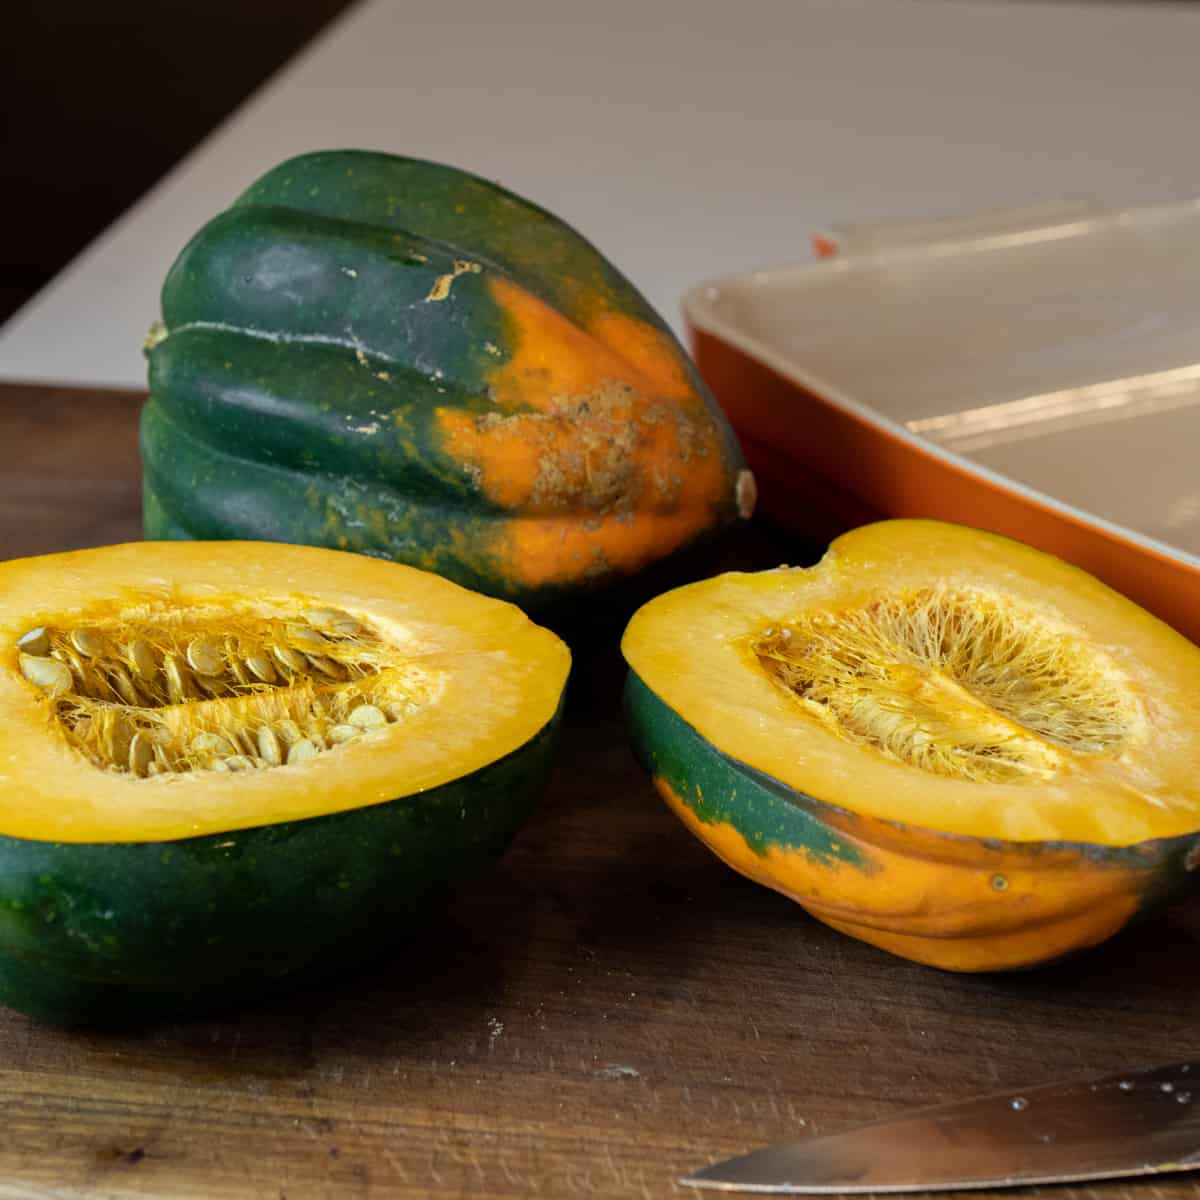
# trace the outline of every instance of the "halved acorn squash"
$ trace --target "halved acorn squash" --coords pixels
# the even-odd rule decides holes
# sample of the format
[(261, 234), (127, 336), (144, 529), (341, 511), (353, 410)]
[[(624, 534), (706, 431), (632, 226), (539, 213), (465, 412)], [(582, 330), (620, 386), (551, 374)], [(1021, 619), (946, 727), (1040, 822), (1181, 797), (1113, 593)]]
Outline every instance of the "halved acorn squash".
[(727, 574), (663, 594), (636, 612), (622, 640), (628, 665), (627, 714), (636, 748), (664, 798), (689, 829), (732, 867), (796, 900), (826, 924), (903, 956), (949, 969), (969, 971), (1029, 967), (1096, 944), (1195, 880), (1200, 847), (1200, 650), (1161, 622), (1079, 569), (1004, 537), (938, 522), (901, 520), (868, 525), (838, 539), (815, 568)]
[(226, 542), (133, 544), (7, 562), (0, 566), (0, 706), (5, 734), (0, 766), (0, 1001), (42, 1018), (76, 1022), (119, 1020), (237, 1000), (258, 988), (379, 952), (427, 919), (455, 887), (499, 855), (535, 804), (546, 778), (569, 664), (567, 647), (515, 608), (413, 568), (346, 553), (298, 546)]

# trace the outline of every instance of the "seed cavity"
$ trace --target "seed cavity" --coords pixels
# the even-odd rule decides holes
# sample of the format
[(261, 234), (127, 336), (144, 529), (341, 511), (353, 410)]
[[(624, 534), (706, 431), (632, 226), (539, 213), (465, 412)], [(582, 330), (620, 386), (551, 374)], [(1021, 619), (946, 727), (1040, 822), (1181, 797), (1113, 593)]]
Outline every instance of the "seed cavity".
[(15, 640), (19, 673), (50, 702), (69, 742), (98, 768), (144, 778), (187, 774), (198, 771), (243, 772), (307, 764), (345, 744), (365, 739), (404, 720), (433, 699), (442, 683), (439, 673), (415, 661), (410, 644), (402, 651), (365, 620), (325, 606), (302, 606), (298, 617), (296, 603), (262, 601), (257, 609), (232, 611), (227, 607), (167, 609), (160, 604), (135, 605), (120, 617), (61, 625), (48, 620)]
[(844, 738), (873, 746), (888, 757), (940, 776), (991, 783), (1041, 782), (1063, 769), (1068, 754), (1107, 754), (1144, 735), (1145, 719), (1133, 689), (1110, 657), (1051, 616), (1015, 599), (979, 590), (931, 588), (877, 596), (845, 610), (805, 613), (784, 624), (763, 630), (751, 640), (750, 650), (768, 677), (801, 703), (804, 711)]

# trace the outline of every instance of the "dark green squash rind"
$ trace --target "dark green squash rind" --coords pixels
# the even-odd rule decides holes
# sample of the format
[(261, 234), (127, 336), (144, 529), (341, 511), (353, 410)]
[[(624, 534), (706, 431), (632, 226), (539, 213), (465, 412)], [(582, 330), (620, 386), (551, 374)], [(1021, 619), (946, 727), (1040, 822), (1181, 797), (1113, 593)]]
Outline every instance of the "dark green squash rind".
[(273, 208), (234, 207), (211, 220), (184, 249), (165, 278), (161, 309), (169, 338), (175, 331), (197, 327), (238, 339), (248, 336), (339, 347), (369, 359), (363, 371), (403, 364), (432, 379), (436, 370), (448, 389), (481, 394), (498, 360), (484, 348), (488, 342), (504, 351), (507, 321), (491, 297), (488, 271), (468, 271), (453, 278), (446, 301), (428, 300), (440, 279), (454, 273), (456, 262), (468, 261), (466, 248), (444, 247), (412, 233), (394, 234), (369, 224), (354, 225), (318, 215)]
[[(585, 308), (598, 295), (613, 309), (631, 314), (669, 336), (669, 327), (629, 281), (591, 242), (549, 211), (493, 182), (446, 164), (361, 150), (340, 150), (309, 153), (281, 163), (250, 186), (237, 201), (235, 206), (278, 207), (362, 225), (373, 225), (401, 234), (410, 232), (447, 247), (470, 248), (473, 257), (490, 263), (578, 324), (585, 315)], [(681, 360), (694, 383), (699, 382), (698, 371), (680, 351)]]
[(731, 824), (759, 856), (772, 846), (801, 850), (822, 862), (840, 862), (870, 873), (874, 866), (841, 834), (824, 823), (811, 799), (719, 752), (662, 700), (632, 671), (628, 672), (623, 699), (627, 727), (636, 756), (653, 778), (665, 780), (680, 799), (706, 824)]
[[(374, 361), (365, 367), (342, 346), (287, 342), (263, 337), (242, 337), (231, 359), (228, 333), (202, 326), (179, 330), (150, 354), (149, 383), (155, 398), (152, 413), (213, 451), (309, 474), (344, 475), (392, 487), (402, 474), (406, 494), (414, 501), (460, 505), (464, 509), (497, 511), (456, 461), (441, 453), (433, 408), (452, 406), (448, 388), (406, 368)], [(457, 407), (483, 411), (476, 401), (458, 397)], [(170, 453), (168, 444), (154, 447), (156, 453)]]
[(69, 1024), (123, 1024), (229, 1007), (305, 980), (385, 956), (438, 912), (453, 892), (500, 856), (541, 797), (551, 767), (560, 713), (528, 744), (467, 777), (398, 800), (303, 820), (167, 842), (67, 844), (0, 837), (0, 1002), (43, 1020)]
[[(220, 447), (201, 440), (192, 430), (175, 422), (164, 405), (147, 405), (141, 424), (145, 530), (148, 540), (215, 540), (240, 539), (318, 545), (404, 562), (445, 576), (464, 586), (509, 598), (497, 567), (488, 559), (485, 526), (498, 518), (483, 509), (473, 511), (448, 501), (429, 504), (367, 476), (360, 479), (348, 474), (331, 483), (330, 477), (236, 454), (237, 443)], [(183, 511), (191, 514), (187, 525), (180, 524)]]

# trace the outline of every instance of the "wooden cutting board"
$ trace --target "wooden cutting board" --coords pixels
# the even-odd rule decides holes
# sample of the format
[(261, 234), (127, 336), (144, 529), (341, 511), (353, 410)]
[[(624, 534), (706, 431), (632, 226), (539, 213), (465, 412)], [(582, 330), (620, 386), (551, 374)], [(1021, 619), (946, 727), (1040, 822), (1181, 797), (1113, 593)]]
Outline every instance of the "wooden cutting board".
[[(219, 1018), (116, 1032), (61, 1031), (0, 1009), (0, 1197), (455, 1197), (652, 1197), (696, 1194), (673, 1181), (689, 1169), (770, 1141), (819, 1133), (972, 1094), (1200, 1054), (1200, 908), (1180, 907), (1078, 959), (1047, 970), (1008, 976), (953, 976), (899, 960), (827, 930), (791, 903), (734, 875), (691, 838), (660, 803), (627, 749), (618, 712), (622, 666), (612, 640), (578, 656), (561, 765), (540, 811), (499, 865), (462, 896), (424, 939), (337, 985)], [(0, 387), (0, 556), (9, 557), (140, 537), (135, 395)], [(1194, 1177), (1056, 1189), (1064, 1200), (1195, 1196)], [(746, 567), (810, 560), (814, 552), (755, 526), (729, 553)]]

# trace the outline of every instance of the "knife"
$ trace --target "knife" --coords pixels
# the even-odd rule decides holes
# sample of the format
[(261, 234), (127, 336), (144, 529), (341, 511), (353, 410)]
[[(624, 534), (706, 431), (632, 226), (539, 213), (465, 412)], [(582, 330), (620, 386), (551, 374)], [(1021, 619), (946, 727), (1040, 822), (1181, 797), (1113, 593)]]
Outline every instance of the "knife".
[(721, 1162), (680, 1180), (695, 1187), (777, 1194), (875, 1193), (993, 1188), (1159, 1174), (1200, 1168), (1200, 1058), (1077, 1082), (1058, 1082), (1009, 1093), (980, 1097), (838, 1132), (774, 1146)]

